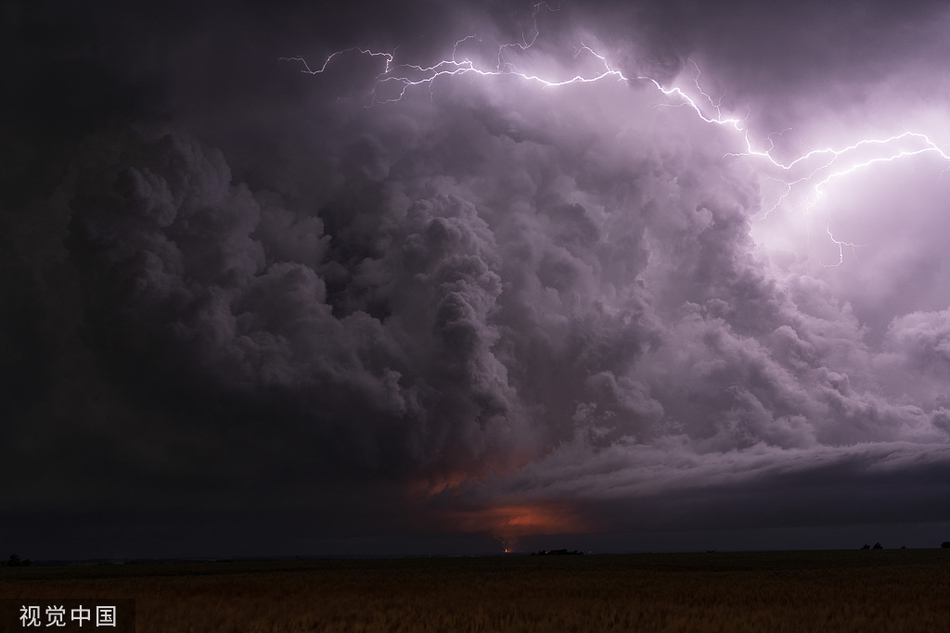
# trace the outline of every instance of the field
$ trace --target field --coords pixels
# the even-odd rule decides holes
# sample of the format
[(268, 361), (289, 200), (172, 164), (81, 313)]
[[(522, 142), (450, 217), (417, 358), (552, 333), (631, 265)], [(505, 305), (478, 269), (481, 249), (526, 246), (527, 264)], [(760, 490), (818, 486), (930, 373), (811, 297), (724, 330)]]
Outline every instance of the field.
[(263, 563), (186, 563), (0, 568), (0, 598), (134, 598), (138, 632), (281, 632), (300, 631), (386, 633), (407, 632), (553, 631), (808, 632), (950, 631), (950, 550), (869, 550), (860, 551), (750, 553), (660, 554), (300, 561)]

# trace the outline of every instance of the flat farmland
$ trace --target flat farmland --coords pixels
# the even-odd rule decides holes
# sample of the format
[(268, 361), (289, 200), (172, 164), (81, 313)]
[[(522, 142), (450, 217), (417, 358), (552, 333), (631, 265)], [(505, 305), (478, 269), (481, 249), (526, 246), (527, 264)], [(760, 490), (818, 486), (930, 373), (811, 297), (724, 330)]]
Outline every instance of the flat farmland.
[(532, 556), (260, 562), (178, 563), (0, 568), (0, 598), (33, 599), (136, 599), (137, 632), (355, 632), (372, 633), (417, 632), (546, 631), (729, 632), (899, 632), (950, 631), (950, 550), (869, 550), (860, 551)]

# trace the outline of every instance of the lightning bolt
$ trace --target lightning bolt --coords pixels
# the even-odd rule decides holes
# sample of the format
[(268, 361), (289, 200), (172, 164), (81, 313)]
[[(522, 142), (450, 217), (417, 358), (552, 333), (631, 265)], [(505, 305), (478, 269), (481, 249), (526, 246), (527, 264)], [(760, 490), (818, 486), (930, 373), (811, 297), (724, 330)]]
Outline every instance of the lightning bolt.
[(831, 241), (836, 244), (838, 251), (838, 262), (831, 264), (826, 264), (820, 261), (818, 262), (824, 267), (836, 267), (842, 265), (844, 261), (844, 247), (850, 247), (853, 254), (856, 254), (856, 249), (865, 246), (858, 244), (842, 241), (835, 238), (830, 228), (830, 225), (826, 225), (826, 231)]
[[(603, 70), (591, 76), (576, 75), (562, 80), (547, 79), (539, 75), (520, 70), (513, 62), (509, 61), (505, 51), (517, 49), (523, 52), (533, 47), (539, 37), (538, 14), (543, 9), (554, 13), (558, 10), (543, 2), (535, 5), (532, 15), (534, 23), (534, 35), (529, 41), (522, 32), (522, 41), (503, 44), (498, 47), (495, 68), (480, 68), (468, 57), (460, 58), (459, 47), (465, 42), (478, 39), (477, 34), (470, 34), (456, 41), (453, 47), (451, 57), (427, 66), (404, 63), (395, 64), (395, 51), (391, 53), (374, 51), (358, 47), (353, 47), (334, 52), (326, 58), (320, 68), (312, 69), (303, 57), (280, 57), (279, 61), (289, 61), (301, 63), (303, 72), (313, 75), (325, 73), (332, 61), (347, 53), (356, 53), (382, 59), (385, 65), (376, 77), (372, 105), (390, 103), (401, 100), (410, 88), (420, 86), (430, 86), (439, 78), (463, 75), (473, 75), (486, 77), (506, 75), (519, 77), (523, 80), (539, 84), (544, 88), (558, 87), (579, 83), (591, 83), (611, 78), (621, 81), (630, 81), (618, 70), (611, 68), (605, 56), (599, 54), (589, 47), (581, 43), (574, 53), (574, 59), (585, 53), (603, 63)], [(391, 98), (379, 98), (379, 88), (393, 84), (397, 86), (396, 96)]]
[[(766, 136), (767, 147), (757, 147), (751, 136), (748, 121), (751, 111), (741, 118), (723, 114), (722, 96), (714, 99), (701, 85), (701, 70), (695, 62), (688, 60), (694, 71), (690, 90), (675, 86), (666, 86), (650, 76), (629, 77), (611, 65), (607, 57), (580, 41), (574, 53), (575, 60), (583, 55), (597, 60), (600, 69), (588, 75), (579, 74), (559, 79), (547, 77), (519, 68), (509, 57), (509, 51), (525, 52), (535, 46), (542, 34), (538, 21), (540, 12), (556, 12), (560, 9), (541, 2), (534, 5), (532, 13), (533, 33), (530, 38), (523, 32), (519, 41), (498, 45), (494, 67), (481, 67), (459, 51), (470, 40), (481, 41), (476, 34), (467, 35), (455, 41), (451, 56), (430, 65), (396, 63), (396, 51), (384, 52), (358, 47), (352, 47), (331, 53), (318, 68), (311, 67), (302, 56), (280, 57), (279, 61), (299, 63), (302, 72), (314, 75), (325, 73), (334, 61), (347, 54), (356, 54), (379, 59), (383, 66), (376, 76), (369, 107), (401, 101), (411, 88), (426, 86), (430, 91), (438, 79), (469, 75), (480, 77), (513, 76), (538, 85), (543, 89), (613, 80), (630, 83), (636, 81), (649, 83), (668, 100), (657, 106), (690, 108), (704, 123), (729, 129), (741, 138), (745, 150), (725, 154), (722, 158), (754, 157), (764, 161), (780, 176), (765, 175), (767, 179), (780, 183), (784, 190), (772, 206), (759, 216), (760, 221), (777, 209), (784, 208), (796, 188), (811, 185), (802, 205), (807, 215), (817, 206), (827, 186), (836, 180), (879, 163), (886, 163), (931, 152), (949, 164), (943, 171), (950, 170), (950, 155), (923, 132), (908, 131), (885, 138), (864, 138), (848, 146), (813, 149), (786, 163), (774, 157), (774, 137), (783, 135), (788, 129)], [(825, 267), (841, 265), (844, 261), (844, 247), (854, 249), (864, 246), (836, 239), (827, 225), (826, 232), (838, 249), (838, 263), (820, 264)], [(391, 97), (379, 96), (382, 89), (394, 86)], [(863, 152), (876, 151), (876, 155), (865, 157)]]

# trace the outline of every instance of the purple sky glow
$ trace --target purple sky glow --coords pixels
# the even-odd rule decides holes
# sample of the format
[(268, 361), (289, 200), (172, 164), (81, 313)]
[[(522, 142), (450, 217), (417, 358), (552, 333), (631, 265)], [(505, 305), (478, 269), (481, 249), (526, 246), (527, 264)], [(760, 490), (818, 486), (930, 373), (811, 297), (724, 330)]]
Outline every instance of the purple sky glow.
[(789, 3), (599, 2), (554, 4), (377, 2), (172, 3), (160, 11), (107, 2), (87, 11), (67, 2), (11, 2), (3, 19), (10, 91), (3, 103), (4, 172), (0, 223), (0, 546), (33, 558), (351, 554), (463, 553), (564, 546), (595, 550), (848, 547), (892, 537), (888, 546), (934, 546), (950, 538), (950, 147), (949, 12), (942, 3)]

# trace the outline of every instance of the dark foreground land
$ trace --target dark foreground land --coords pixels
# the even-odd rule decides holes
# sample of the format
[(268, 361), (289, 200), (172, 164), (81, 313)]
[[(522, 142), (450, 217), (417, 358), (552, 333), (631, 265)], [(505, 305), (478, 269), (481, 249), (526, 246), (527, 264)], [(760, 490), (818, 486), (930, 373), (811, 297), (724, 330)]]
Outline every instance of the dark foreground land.
[(135, 598), (137, 632), (378, 632), (575, 631), (808, 632), (950, 631), (950, 550), (860, 551), (613, 555), (303, 561), (274, 563), (196, 563), (0, 568), (0, 598)]

